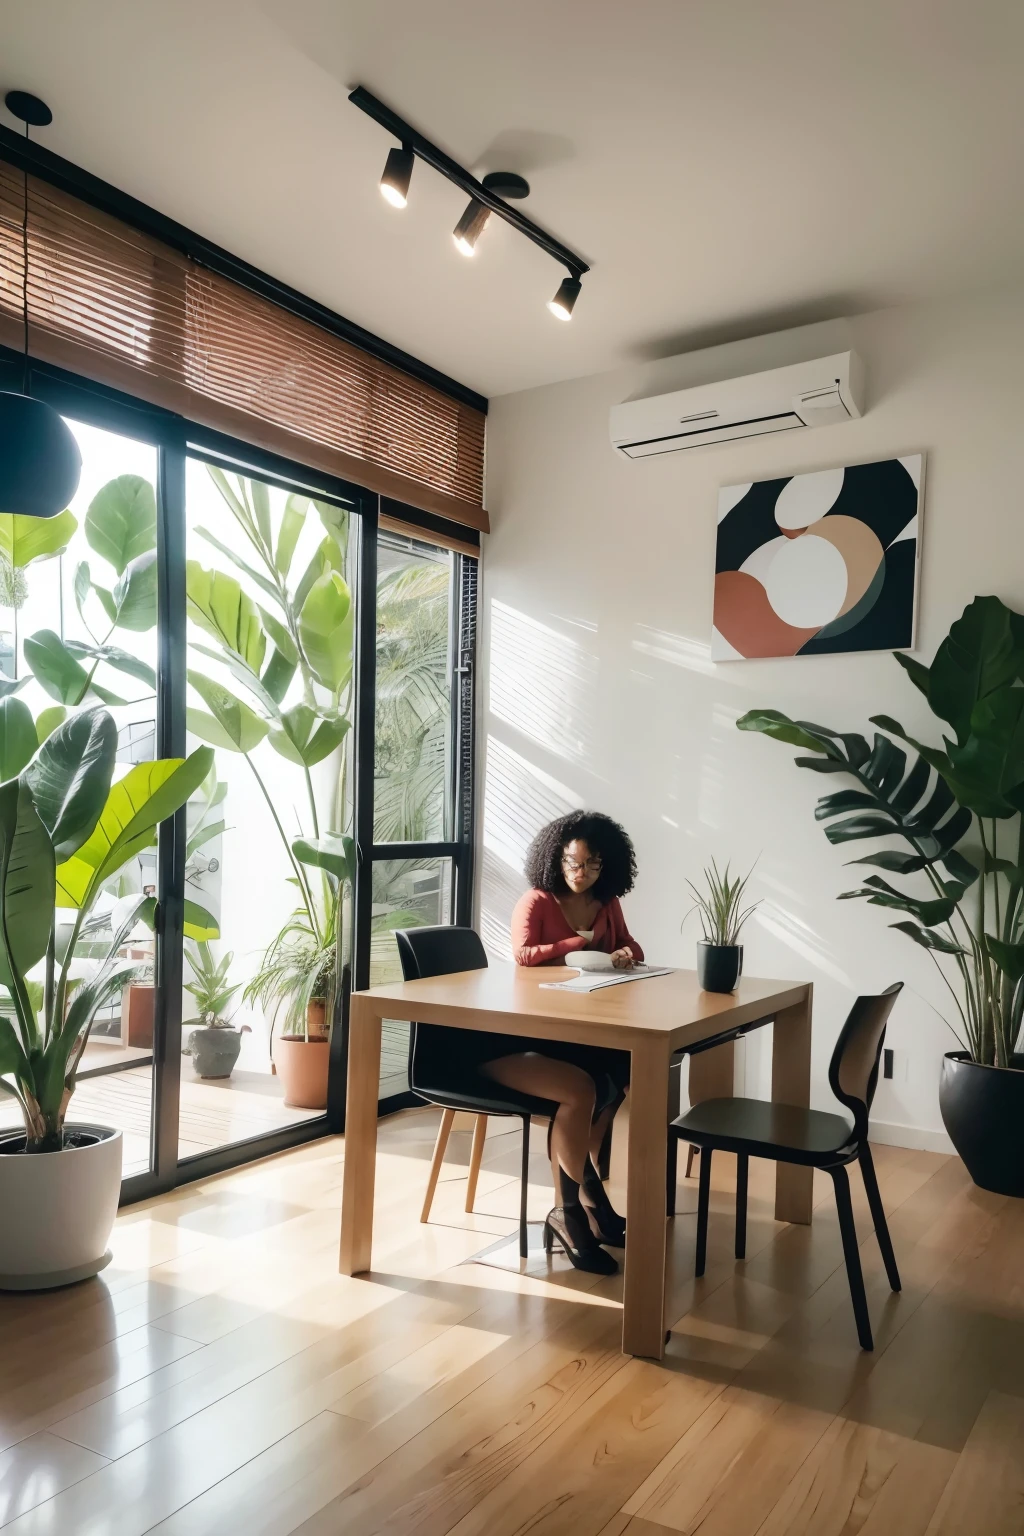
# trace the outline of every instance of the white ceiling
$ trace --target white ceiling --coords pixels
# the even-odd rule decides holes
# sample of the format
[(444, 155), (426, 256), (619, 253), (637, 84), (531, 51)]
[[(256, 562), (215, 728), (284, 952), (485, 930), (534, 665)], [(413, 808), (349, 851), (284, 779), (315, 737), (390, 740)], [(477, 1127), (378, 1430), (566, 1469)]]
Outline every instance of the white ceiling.
[[(0, 0), (0, 89), (29, 88), (48, 99), (56, 122), (38, 136), (50, 147), (488, 396), (803, 322), (1016, 278), (1024, 260), (1023, 4), (1010, 0), (484, 0)], [(466, 199), (427, 167), (417, 165), (408, 209), (396, 213), (376, 191), (390, 137), (345, 100), (361, 82), (479, 175), (496, 168), (524, 172), (534, 189), (524, 209), (593, 264), (571, 325), (559, 324), (545, 308), (563, 274), (551, 259), (493, 218), (472, 262), (456, 253), (450, 234)]]

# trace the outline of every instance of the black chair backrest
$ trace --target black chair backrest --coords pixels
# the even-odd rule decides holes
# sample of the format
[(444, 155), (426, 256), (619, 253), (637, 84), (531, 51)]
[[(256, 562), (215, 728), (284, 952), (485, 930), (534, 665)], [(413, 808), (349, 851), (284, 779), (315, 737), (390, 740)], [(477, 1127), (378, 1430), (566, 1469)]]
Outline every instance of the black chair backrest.
[[(488, 959), (480, 936), (472, 928), (444, 925), (395, 931), (395, 936), (405, 981), (488, 968)], [(408, 1066), (410, 1088), (427, 1085), (437, 1088), (454, 1085), (456, 1073), (453, 1063), (454, 1031), (447, 1026), (434, 1026), (411, 1021)]]
[(480, 937), (472, 928), (442, 925), (395, 931), (395, 935), (405, 980), (420, 979), (488, 967), (487, 955)]
[(840, 1033), (830, 1063), (829, 1080), (833, 1093), (854, 1114), (855, 1132), (858, 1140), (867, 1138), (869, 1112), (877, 1083), (879, 1063), (888, 1019), (896, 999), (902, 989), (903, 982), (894, 984), (877, 996), (870, 995), (857, 998)]

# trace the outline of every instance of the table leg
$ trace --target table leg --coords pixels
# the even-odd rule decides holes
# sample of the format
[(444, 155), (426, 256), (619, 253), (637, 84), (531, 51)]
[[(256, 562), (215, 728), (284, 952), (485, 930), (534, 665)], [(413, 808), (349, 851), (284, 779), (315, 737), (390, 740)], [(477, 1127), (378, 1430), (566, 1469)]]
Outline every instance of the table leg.
[(631, 1066), (627, 1190), (627, 1215), (628, 1233), (624, 1284), (623, 1353), (657, 1359), (664, 1357), (667, 1222), (665, 1212), (665, 1179), (669, 1093), (669, 1056), (667, 1048), (656, 1042), (633, 1049)]
[(731, 1040), (720, 1045), (689, 1056), (689, 1101), (691, 1106), (716, 1098), (731, 1098), (734, 1094), (735, 1041)]
[[(810, 1099), (812, 990), (809, 985), (805, 1001), (780, 1011), (776, 1016), (773, 1027), (772, 1101), (807, 1107)], [(775, 1219), (792, 1223), (809, 1224), (812, 1218), (813, 1169), (779, 1161), (776, 1165), (776, 1190)]]
[(371, 1266), (371, 1257), (382, 1020), (374, 1015), (371, 999), (357, 996), (352, 998), (349, 1031), (348, 1074), (339, 1270), (348, 1275), (368, 1271)]

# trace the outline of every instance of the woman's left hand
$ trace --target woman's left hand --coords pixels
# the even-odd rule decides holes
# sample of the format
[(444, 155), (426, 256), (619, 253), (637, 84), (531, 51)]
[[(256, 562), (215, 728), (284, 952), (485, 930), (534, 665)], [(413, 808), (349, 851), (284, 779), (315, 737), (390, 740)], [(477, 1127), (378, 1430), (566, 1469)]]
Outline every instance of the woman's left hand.
[(634, 958), (631, 950), (627, 947), (622, 947), (612, 953), (611, 958), (613, 966), (618, 969), (631, 969), (634, 965)]

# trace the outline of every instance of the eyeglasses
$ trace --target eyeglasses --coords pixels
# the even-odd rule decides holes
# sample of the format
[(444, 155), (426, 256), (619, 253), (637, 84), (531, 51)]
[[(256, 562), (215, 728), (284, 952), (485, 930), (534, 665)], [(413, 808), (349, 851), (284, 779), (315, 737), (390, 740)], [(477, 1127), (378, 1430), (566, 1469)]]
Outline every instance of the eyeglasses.
[(563, 853), (562, 860), (563, 867), (573, 872), (580, 873), (586, 872), (595, 874), (600, 873), (604, 863), (600, 857), (593, 857), (583, 862), (580, 862)]

